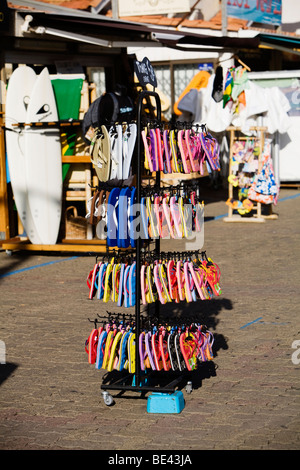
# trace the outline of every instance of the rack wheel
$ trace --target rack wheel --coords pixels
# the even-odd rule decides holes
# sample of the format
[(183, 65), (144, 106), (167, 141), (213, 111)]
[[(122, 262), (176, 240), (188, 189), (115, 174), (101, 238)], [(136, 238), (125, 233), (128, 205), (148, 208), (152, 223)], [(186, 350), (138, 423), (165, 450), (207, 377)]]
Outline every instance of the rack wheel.
[(190, 394), (192, 391), (192, 382), (188, 381), (190, 382), (187, 382), (185, 389), (186, 389), (186, 393)]
[(108, 406), (109, 406), (113, 405), (114, 401), (112, 396), (106, 391), (102, 392), (102, 393), (104, 401), (104, 403)]
[(6, 250), (7, 257), (8, 256), (12, 256), (12, 250)]

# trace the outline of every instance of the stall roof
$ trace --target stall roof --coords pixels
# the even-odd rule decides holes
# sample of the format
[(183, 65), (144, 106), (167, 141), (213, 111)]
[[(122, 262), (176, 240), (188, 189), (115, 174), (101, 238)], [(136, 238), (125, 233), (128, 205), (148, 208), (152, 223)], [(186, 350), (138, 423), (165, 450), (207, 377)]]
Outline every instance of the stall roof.
[(42, 34), (59, 36), (77, 41), (88, 42), (105, 47), (128, 47), (133, 45), (164, 46), (183, 49), (204, 48), (227, 50), (258, 47), (259, 43), (258, 37), (253, 37), (253, 32), (248, 38), (246, 34), (239, 38), (237, 33), (223, 37), (213, 32), (182, 28), (180, 30), (171, 26), (152, 24), (113, 18), (107, 16), (86, 11), (73, 9), (47, 3), (30, 0), (13, 0), (7, 5), (24, 19), (24, 24), (20, 23), (20, 31), (16, 31), (16, 35), (29, 35)]
[[(138, 17), (123, 19), (118, 19), (85, 10), (67, 7), (51, 3), (54, 0), (47, 0), (47, 2), (31, 0), (11, 0), (8, 4), (9, 8), (18, 13), (23, 19), (28, 21), (21, 24), (21, 33), (16, 31), (16, 35), (32, 35), (41, 34), (58, 36), (81, 42), (86, 42), (104, 47), (155, 46), (164, 46), (184, 50), (216, 50), (222, 52), (226, 50), (251, 49), (259, 47), (267, 47), (300, 54), (300, 37), (295, 35), (278, 34), (258, 31), (247, 29), (245, 25), (241, 25), (239, 30), (233, 28), (226, 36), (222, 36), (220, 31), (207, 28), (195, 28), (193, 22), (187, 23), (183, 22), (180, 28), (175, 27), (173, 21), (162, 22), (148, 16), (148, 21), (143, 17)], [(93, 1), (89, 0), (89, 4), (93, 7)], [(216, 21), (220, 23), (219, 15)], [(31, 21), (27, 20), (29, 14)], [(68, 4), (74, 4), (74, 0)]]

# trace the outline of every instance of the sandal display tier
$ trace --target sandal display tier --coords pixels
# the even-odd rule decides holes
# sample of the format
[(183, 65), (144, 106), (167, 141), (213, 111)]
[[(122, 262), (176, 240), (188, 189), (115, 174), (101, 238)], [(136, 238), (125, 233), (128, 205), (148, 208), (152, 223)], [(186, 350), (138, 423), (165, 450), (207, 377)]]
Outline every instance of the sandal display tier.
[(263, 223), (268, 218), (274, 219), (278, 216), (272, 213), (272, 204), (276, 204), (280, 188), (276, 185), (271, 155), (271, 143), (266, 137), (267, 127), (251, 127), (250, 130), (256, 134), (253, 136), (247, 136), (241, 133), (241, 128), (230, 127), (228, 129), (230, 133), (230, 152), (228, 184), (228, 198), (226, 202), (228, 209), (228, 217), (223, 218), (224, 222), (250, 222)]
[[(161, 252), (160, 243), (168, 229), (170, 238), (183, 238), (189, 234), (188, 229), (183, 227), (186, 220), (183, 205), (186, 200), (191, 201), (191, 230), (200, 231), (203, 206), (196, 188), (189, 184), (161, 188), (161, 172), (167, 174), (176, 163), (178, 171), (188, 172), (193, 163), (200, 174), (204, 163), (215, 169), (218, 167), (218, 148), (213, 138), (204, 131), (194, 135), (194, 150), (190, 155), (186, 146), (186, 134), (170, 138), (170, 130), (162, 134), (160, 97), (156, 92), (143, 90), (138, 98), (136, 179), (134, 186), (118, 188), (110, 191), (100, 185), (98, 194), (91, 210), (92, 215), (106, 214), (106, 220), (109, 252), (95, 263), (87, 277), (88, 297), (99, 306), (98, 301), (127, 309), (134, 308), (134, 313), (111, 313), (98, 325), (100, 318), (94, 320), (95, 324), (84, 346), (90, 362), (97, 369), (105, 370), (101, 386), (104, 403), (110, 406), (114, 401), (109, 391), (148, 393), (153, 391), (157, 400), (161, 394), (166, 398), (177, 399), (176, 390), (181, 382), (185, 382), (187, 394), (192, 390), (189, 374), (201, 363), (213, 360), (212, 346), (214, 339), (207, 327), (196, 319), (165, 318), (162, 311), (165, 304), (208, 301), (221, 294), (219, 266), (204, 251), (170, 252)], [(155, 98), (157, 110), (157, 123), (146, 125), (142, 124), (142, 102), (148, 96)], [(139, 235), (135, 237), (135, 230), (131, 211), (133, 203), (139, 203), (140, 225)], [(155, 185), (147, 187), (142, 185), (144, 171), (155, 177)], [(99, 207), (109, 202), (106, 210)], [(173, 154), (169, 154), (171, 143), (173, 147)], [(114, 228), (114, 236), (111, 236), (110, 228)], [(121, 190), (124, 197), (121, 203)], [(179, 141), (182, 149), (178, 149)]]

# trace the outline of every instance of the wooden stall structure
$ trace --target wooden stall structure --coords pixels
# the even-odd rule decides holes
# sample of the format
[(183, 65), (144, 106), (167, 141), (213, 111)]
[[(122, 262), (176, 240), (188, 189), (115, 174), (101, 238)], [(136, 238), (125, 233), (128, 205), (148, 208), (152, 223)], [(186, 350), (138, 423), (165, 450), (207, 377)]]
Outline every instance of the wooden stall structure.
[(237, 209), (240, 207), (237, 203), (235, 208), (235, 202), (240, 202), (236, 196), (236, 192), (243, 187), (243, 184), (239, 183), (234, 158), (235, 146), (237, 142), (243, 142), (245, 143), (254, 142), (256, 151), (253, 156), (253, 159), (256, 160), (256, 170), (249, 172), (241, 170), (239, 173), (240, 179), (244, 174), (246, 178), (251, 179), (253, 175), (260, 171), (262, 164), (262, 159), (267, 129), (268, 128), (256, 126), (250, 128), (251, 131), (255, 131), (256, 136), (247, 136), (241, 133), (241, 129), (233, 126), (231, 126), (227, 129), (230, 134), (229, 172), (228, 181), (228, 198), (227, 202), (228, 208), (228, 216), (223, 219), (226, 222), (260, 223), (264, 223), (266, 219), (276, 219), (277, 215), (272, 212), (272, 204), (265, 205), (260, 202), (253, 202), (252, 208), (248, 213), (242, 209)]

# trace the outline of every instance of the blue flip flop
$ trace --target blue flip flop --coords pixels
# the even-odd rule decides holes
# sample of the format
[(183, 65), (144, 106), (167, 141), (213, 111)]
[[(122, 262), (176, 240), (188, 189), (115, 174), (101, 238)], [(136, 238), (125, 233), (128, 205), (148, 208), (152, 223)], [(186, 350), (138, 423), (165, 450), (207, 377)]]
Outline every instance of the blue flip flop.
[(119, 206), (118, 208), (120, 193), (120, 188), (116, 188), (118, 187), (112, 189), (110, 193), (108, 198), (107, 209), (107, 242), (108, 246), (112, 247), (116, 247), (118, 242), (118, 218)]
[(130, 244), (130, 240), (128, 230), (128, 211), (129, 203), (131, 195), (131, 191), (129, 187), (121, 189), (119, 197), (118, 220), (118, 227), (117, 244), (119, 248), (128, 248)]
[(130, 332), (128, 331), (126, 331), (123, 335), (120, 342), (119, 359), (118, 365), (117, 366), (117, 370), (121, 371), (125, 368), (126, 362), (127, 360), (128, 362), (128, 354), (127, 343), (129, 338)]
[(136, 284), (136, 262), (134, 262), (131, 266), (129, 272), (128, 285), (129, 283), (129, 306), (131, 307), (135, 306), (136, 300), (136, 292), (135, 288)]
[(131, 247), (135, 248), (136, 246), (136, 241), (137, 229), (135, 220), (136, 218), (136, 210), (137, 206), (136, 205), (137, 201), (136, 192), (136, 188), (132, 186), (131, 193), (130, 201), (129, 214), (129, 233), (130, 243)]
[(97, 356), (95, 366), (96, 369), (101, 369), (103, 361), (105, 348), (105, 344), (107, 336), (108, 333), (105, 329), (100, 335), (98, 342), (97, 351)]
[(104, 283), (105, 275), (107, 267), (107, 263), (102, 263), (99, 270), (98, 275), (97, 284), (98, 282), (97, 295), (97, 299), (101, 300), (103, 298), (104, 292), (104, 288), (105, 284)]

